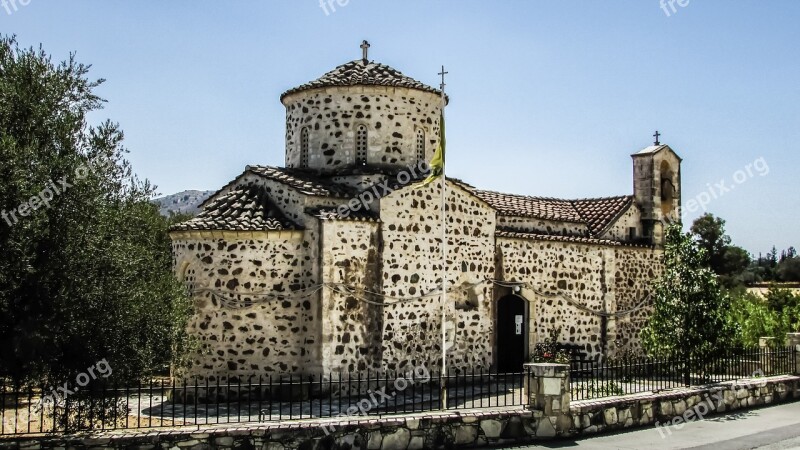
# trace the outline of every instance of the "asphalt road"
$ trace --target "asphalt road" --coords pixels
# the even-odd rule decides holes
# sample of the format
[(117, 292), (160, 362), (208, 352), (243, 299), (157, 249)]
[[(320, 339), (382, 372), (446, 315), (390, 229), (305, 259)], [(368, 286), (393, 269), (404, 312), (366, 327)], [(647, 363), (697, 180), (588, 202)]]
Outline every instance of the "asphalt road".
[(724, 415), (711, 416), (701, 421), (687, 423), (681, 429), (659, 430), (652, 426), (613, 434), (604, 434), (578, 439), (565, 439), (528, 446), (514, 446), (506, 448), (518, 449), (565, 448), (592, 449), (649, 449), (653, 450), (672, 449), (731, 450), (756, 449), (774, 450), (783, 449), (800, 449), (800, 401), (787, 404), (735, 412)]

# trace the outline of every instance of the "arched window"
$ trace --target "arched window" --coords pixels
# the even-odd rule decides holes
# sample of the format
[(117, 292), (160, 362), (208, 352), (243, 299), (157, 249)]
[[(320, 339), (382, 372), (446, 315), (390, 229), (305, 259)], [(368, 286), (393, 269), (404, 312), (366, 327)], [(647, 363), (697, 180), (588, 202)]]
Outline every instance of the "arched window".
[(356, 165), (367, 165), (367, 150), (368, 136), (367, 127), (364, 125), (359, 125), (356, 129), (355, 153)]
[(669, 216), (673, 209), (673, 202), (676, 195), (676, 190), (672, 180), (673, 176), (673, 173), (669, 165), (666, 161), (662, 161), (660, 169), (660, 182), (661, 204), (662, 213), (666, 216)]
[(425, 152), (425, 134), (422, 129), (418, 129), (416, 135), (416, 149), (417, 161), (420, 162), (425, 161), (426, 157)]
[(309, 131), (308, 127), (304, 127), (301, 132), (300, 145), (300, 166), (303, 168), (307, 168), (309, 165)]

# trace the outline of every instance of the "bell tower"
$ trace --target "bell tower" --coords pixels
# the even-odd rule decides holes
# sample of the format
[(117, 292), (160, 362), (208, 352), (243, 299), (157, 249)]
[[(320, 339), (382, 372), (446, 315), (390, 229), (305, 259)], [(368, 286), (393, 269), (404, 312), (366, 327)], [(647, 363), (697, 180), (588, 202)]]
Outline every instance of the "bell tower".
[(667, 145), (661, 144), (658, 139), (660, 135), (657, 131), (655, 144), (632, 155), (634, 176), (634, 194), (635, 200), (641, 211), (642, 228), (645, 236), (650, 237), (655, 245), (663, 245), (664, 233), (664, 226), (681, 221), (681, 178), (680, 171), (682, 159)]

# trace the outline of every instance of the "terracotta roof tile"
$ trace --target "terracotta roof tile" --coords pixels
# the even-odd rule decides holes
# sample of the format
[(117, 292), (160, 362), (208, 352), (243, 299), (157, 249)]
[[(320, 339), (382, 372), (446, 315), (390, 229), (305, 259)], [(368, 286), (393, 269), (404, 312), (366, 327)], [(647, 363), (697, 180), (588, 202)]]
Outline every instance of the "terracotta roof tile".
[(571, 201), (575, 208), (586, 223), (592, 235), (599, 235), (621, 215), (622, 215), (633, 202), (633, 196), (620, 196), (613, 197), (590, 199), (583, 199)]
[(329, 87), (366, 85), (375, 86), (389, 86), (411, 88), (440, 95), (440, 91), (404, 75), (400, 71), (385, 65), (373, 62), (365, 62), (359, 59), (339, 66), (315, 80), (289, 90), (281, 94), (281, 100), (291, 94), (311, 89)]
[(311, 195), (328, 197), (349, 198), (358, 193), (348, 186), (325, 181), (315, 173), (303, 170), (268, 166), (247, 166), (246, 170), (252, 173), (287, 185), (305, 194)]
[(247, 185), (249, 186), (240, 186), (226, 193), (216, 197), (194, 218), (171, 227), (171, 231), (208, 230), (245, 231), (271, 231), (300, 229), (297, 225), (288, 220), (270, 201), (266, 190), (260, 186)]
[(570, 200), (565, 200), (552, 198), (528, 196), (495, 192), (476, 189), (472, 191), (479, 197), (496, 209), (502, 214), (507, 215), (555, 220), (580, 223), (584, 222)]
[(600, 234), (630, 206), (633, 200), (633, 196), (623, 196), (589, 199), (570, 200), (509, 194), (482, 190), (472, 189), (473, 193), (485, 201), (503, 215), (536, 218), (586, 224), (592, 236), (596, 236)]

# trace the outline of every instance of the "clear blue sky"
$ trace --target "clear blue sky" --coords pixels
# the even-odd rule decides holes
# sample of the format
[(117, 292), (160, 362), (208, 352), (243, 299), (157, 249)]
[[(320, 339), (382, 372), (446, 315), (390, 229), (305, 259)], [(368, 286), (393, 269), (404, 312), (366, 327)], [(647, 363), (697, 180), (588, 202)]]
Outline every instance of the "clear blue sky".
[[(752, 1), (692, 0), (667, 16), (656, 0), (574, 1), (506, 1), (352, 0), (326, 15), (317, 0), (247, 1), (206, 1), (32, 0), (11, 13), (0, 7), (0, 32), (16, 34), (23, 46), (40, 44), (58, 60), (75, 50), (80, 61), (93, 64), (93, 75), (109, 80), (98, 91), (109, 103), (93, 120), (108, 118), (122, 123), (135, 172), (156, 184), (163, 195), (187, 189), (217, 189), (240, 173), (247, 164), (283, 165), (284, 110), (277, 97), (285, 90), (315, 78), (342, 63), (359, 58), (362, 38), (372, 42), (370, 57), (434, 86), (442, 63), (448, 68), (451, 103), (448, 109), (448, 173), (483, 188), (523, 194), (572, 198), (632, 194), (631, 154), (650, 144), (654, 130), (683, 157), (683, 203), (725, 180), (736, 188), (709, 202), (708, 211), (727, 219), (727, 230), (735, 242), (754, 252), (800, 244), (800, 203), (798, 173), (800, 158), (800, 2), (793, 0)], [(740, 185), (733, 180), (737, 172), (762, 157), (770, 169), (764, 177), (754, 170)], [(686, 215), (691, 221), (699, 211)]]

